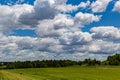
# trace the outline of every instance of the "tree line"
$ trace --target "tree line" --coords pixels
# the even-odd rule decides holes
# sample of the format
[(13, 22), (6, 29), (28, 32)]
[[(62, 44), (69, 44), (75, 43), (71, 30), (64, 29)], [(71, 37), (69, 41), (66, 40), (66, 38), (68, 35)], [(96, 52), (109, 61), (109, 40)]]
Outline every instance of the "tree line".
[(89, 58), (90, 59), (86, 59), (83, 61), (79, 61), (65, 60), (46, 60), (38, 61), (40, 60), (34, 61), (27, 61), (21, 62), (23, 61), (11, 62), (0, 62), (0, 66), (7, 66), (5, 68), (10, 69), (14, 69), (18, 68), (16, 69), (21, 68), (41, 68), (56, 67), (64, 67), (76, 65), (83, 66), (93, 66), (108, 65), (120, 65), (120, 54), (116, 54), (112, 56), (108, 56), (107, 60), (103, 61), (100, 61), (95, 59), (93, 60)]

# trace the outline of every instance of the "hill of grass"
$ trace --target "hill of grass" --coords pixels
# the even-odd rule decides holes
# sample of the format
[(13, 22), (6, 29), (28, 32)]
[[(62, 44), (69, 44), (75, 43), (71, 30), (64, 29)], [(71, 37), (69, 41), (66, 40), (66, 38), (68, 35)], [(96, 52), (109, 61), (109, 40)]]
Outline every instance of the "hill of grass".
[(73, 67), (57, 68), (37, 68), (25, 69), (21, 69), (5, 70), (1, 70), (0, 73), (0, 80), (120, 80), (120, 67), (80, 67), (76, 66), (78, 67)]

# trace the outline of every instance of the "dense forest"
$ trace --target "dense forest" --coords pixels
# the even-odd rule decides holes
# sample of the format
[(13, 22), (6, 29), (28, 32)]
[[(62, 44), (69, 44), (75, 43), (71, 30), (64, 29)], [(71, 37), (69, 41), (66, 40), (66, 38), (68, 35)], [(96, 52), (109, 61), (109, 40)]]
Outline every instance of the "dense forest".
[(112, 56), (108, 56), (107, 60), (103, 61), (99, 61), (95, 59), (94, 60), (90, 59), (86, 59), (83, 61), (79, 61), (65, 60), (46, 60), (38, 61), (40, 60), (34, 61), (29, 61), (19, 62), (21, 61), (13, 62), (0, 62), (0, 66), (7, 66), (3, 68), (7, 69), (11, 69), (22, 68), (41, 68), (56, 67), (64, 67), (76, 65), (83, 66), (93, 66), (108, 65), (120, 65), (120, 54), (116, 54)]

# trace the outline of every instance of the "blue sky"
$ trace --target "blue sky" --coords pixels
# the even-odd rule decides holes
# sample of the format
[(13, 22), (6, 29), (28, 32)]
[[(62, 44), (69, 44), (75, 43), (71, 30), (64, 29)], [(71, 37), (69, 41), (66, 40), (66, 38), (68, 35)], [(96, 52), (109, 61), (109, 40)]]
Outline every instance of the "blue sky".
[(100, 60), (104, 60), (108, 57), (106, 56), (112, 55), (116, 53), (120, 53), (120, 23), (119, 25), (120, 17), (120, 0), (58, 0), (6, 0), (0, 0), (1, 5), (0, 6), (0, 10), (2, 11), (0, 14), (0, 48), (1, 46), (0, 53), (0, 61), (6, 61), (11, 60), (9, 61), (24, 60), (32, 60), (53, 59), (63, 59), (80, 60), (84, 60), (85, 58), (89, 58), (93, 59), (95, 58)]

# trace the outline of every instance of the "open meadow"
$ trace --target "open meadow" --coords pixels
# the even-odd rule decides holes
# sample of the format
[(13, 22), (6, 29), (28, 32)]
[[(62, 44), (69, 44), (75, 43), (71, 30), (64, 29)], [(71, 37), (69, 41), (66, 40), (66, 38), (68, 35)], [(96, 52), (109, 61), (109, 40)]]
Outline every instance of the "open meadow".
[(73, 66), (75, 67), (71, 67), (57, 68), (36, 68), (22, 69), (18, 69), (4, 70), (0, 70), (0, 80), (120, 80), (120, 67), (113, 67), (115, 66), (111, 67), (85, 67)]

